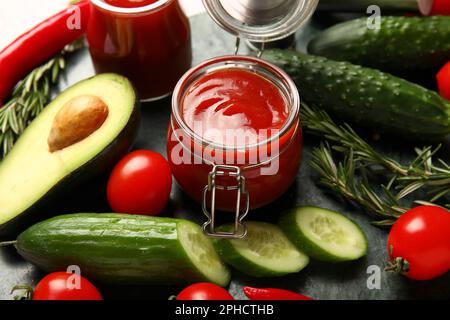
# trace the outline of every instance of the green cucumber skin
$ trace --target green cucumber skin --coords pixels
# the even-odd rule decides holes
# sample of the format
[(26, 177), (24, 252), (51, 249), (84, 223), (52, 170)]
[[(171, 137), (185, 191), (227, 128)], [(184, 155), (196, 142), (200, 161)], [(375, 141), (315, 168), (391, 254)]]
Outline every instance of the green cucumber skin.
[(27, 260), (42, 269), (49, 272), (66, 270), (69, 265), (78, 265), (81, 269), (81, 273), (89, 279), (101, 282), (117, 284), (186, 284), (204, 281), (208, 281), (190, 261), (178, 239), (177, 228), (181, 223), (192, 223), (185, 220), (118, 214), (70, 214), (56, 217), (34, 225), (19, 235), (17, 239), (16, 247), (20, 255)]
[[(288, 274), (299, 272), (305, 268), (308, 263), (303, 267), (297, 270), (293, 270), (292, 272), (277, 272), (257, 264), (242, 257), (239, 253), (233, 246), (229, 240), (225, 239), (214, 239), (213, 242), (215, 248), (222, 260), (237, 270), (243, 273), (256, 278), (273, 277), (279, 277), (284, 276)], [(219, 230), (227, 232), (231, 231), (233, 227), (227, 225), (219, 228)]]
[(323, 109), (346, 121), (373, 129), (382, 133), (390, 133), (411, 139), (428, 140), (440, 139), (450, 133), (450, 103), (442, 98), (437, 93), (402, 79), (380, 71), (363, 67), (345, 62), (338, 62), (322, 57), (303, 54), (292, 50), (268, 50), (263, 53), (263, 58), (279, 66), (291, 76), (298, 86), (301, 98), (307, 102)]
[[(279, 221), (279, 225), (290, 241), (300, 250), (310, 257), (319, 261), (335, 263), (350, 261), (354, 261), (338, 256), (334, 255), (326, 251), (317, 245), (310, 241), (303, 241), (307, 237), (298, 226), (296, 219), (296, 209), (293, 210), (282, 216)], [(365, 234), (359, 226), (355, 224), (364, 236), (367, 244), (368, 240)], [(309, 208), (315, 209), (319, 207), (305, 206), (304, 209)], [(324, 210), (322, 207), (318, 209)]]
[(317, 11), (349, 12), (355, 12), (362, 13), (366, 11), (369, 6), (374, 5), (381, 7), (382, 12), (391, 12), (398, 11), (402, 12), (409, 11), (418, 12), (418, 5), (417, 0), (352, 0), (337, 1), (335, 0), (320, 0)]
[(346, 61), (365, 66), (391, 72), (404, 72), (430, 70), (441, 67), (450, 60), (450, 17), (441, 16), (427, 17), (396, 17), (382, 16), (380, 29), (368, 29), (367, 24), (367, 18), (362, 18), (338, 24), (318, 34), (309, 44), (308, 49), (309, 53), (340, 61)]

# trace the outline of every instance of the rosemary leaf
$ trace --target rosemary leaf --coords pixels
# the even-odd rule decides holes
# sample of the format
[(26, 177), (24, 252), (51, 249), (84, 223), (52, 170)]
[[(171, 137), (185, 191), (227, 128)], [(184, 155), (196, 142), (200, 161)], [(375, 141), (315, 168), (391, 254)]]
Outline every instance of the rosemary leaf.
[(424, 186), (424, 183), (419, 181), (420, 182), (415, 182), (408, 185), (403, 188), (397, 195), (397, 199), (399, 199), (399, 200), (403, 198)]
[(66, 66), (65, 59), (68, 54), (77, 50), (84, 46), (84, 40), (80, 39), (68, 46), (52, 59), (30, 72), (22, 81), (17, 84), (10, 99), (4, 106), (0, 108), (0, 160), (10, 151), (17, 140), (31, 121), (40, 113), (51, 98), (51, 86), (55, 84), (59, 76)]

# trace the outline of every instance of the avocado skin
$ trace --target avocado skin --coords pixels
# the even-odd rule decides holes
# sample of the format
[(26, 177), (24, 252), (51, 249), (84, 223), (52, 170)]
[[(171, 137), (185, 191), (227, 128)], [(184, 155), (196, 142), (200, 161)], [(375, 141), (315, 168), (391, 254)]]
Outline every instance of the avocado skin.
[(321, 57), (304, 54), (291, 50), (266, 50), (261, 57), (266, 60), (280, 67), (291, 76), (298, 86), (301, 99), (331, 113), (335, 116), (349, 123), (366, 127), (381, 133), (386, 133), (412, 140), (438, 140), (450, 134), (450, 103), (442, 98), (435, 92), (390, 74), (346, 62), (340, 62)]
[(135, 104), (129, 120), (127, 124), (116, 138), (102, 151), (96, 156), (73, 172), (65, 177), (28, 209), (15, 217), (15, 218), (0, 226), (0, 238), (4, 239), (17, 236), (21, 232), (35, 223), (57, 214), (51, 212), (52, 204), (56, 202), (61, 196), (71, 191), (75, 188), (90, 180), (110, 171), (114, 166), (130, 149), (138, 133), (141, 121), (140, 104), (140, 99), (136, 96)]

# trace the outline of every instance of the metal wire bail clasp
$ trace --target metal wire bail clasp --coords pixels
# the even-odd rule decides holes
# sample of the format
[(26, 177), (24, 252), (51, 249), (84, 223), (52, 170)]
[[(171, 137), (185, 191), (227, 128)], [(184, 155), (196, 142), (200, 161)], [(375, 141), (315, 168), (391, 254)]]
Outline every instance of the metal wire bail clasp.
[[(233, 54), (237, 55), (239, 52), (241, 41), (240, 35), (236, 37), (235, 48), (235, 53)], [(260, 59), (265, 49), (265, 42), (261, 42), (261, 49), (260, 47), (257, 51), (257, 55), (255, 56)]]
[[(203, 225), (203, 229), (206, 235), (213, 237), (222, 238), (240, 239), (245, 237), (247, 233), (246, 227), (242, 222), (249, 210), (249, 194), (246, 189), (245, 184), (245, 177), (241, 175), (241, 170), (238, 166), (218, 165), (214, 165), (212, 170), (208, 176), (208, 185), (204, 188), (202, 205), (204, 213), (209, 220)], [(237, 192), (237, 196), (234, 229), (232, 232), (219, 232), (215, 230), (215, 217), (216, 211), (215, 207), (216, 201), (216, 190), (235, 191)], [(229, 176), (235, 178), (236, 182), (236, 185), (216, 185), (216, 176)], [(211, 211), (209, 212), (207, 208), (207, 202), (208, 194), (211, 194)], [(244, 197), (245, 203), (244, 209), (241, 213), (241, 198)]]

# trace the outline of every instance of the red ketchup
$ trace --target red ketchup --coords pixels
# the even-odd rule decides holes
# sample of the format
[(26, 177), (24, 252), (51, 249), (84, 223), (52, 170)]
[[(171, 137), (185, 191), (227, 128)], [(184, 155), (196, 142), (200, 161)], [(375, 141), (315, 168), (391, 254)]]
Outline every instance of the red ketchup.
[[(226, 69), (213, 72), (196, 81), (185, 95), (182, 106), (183, 117), (188, 126), (198, 134), (205, 137), (208, 129), (217, 129), (223, 134), (219, 136), (210, 136), (210, 141), (221, 144), (226, 142), (219, 138), (225, 138), (226, 130), (242, 129), (247, 138), (247, 144), (253, 144), (259, 142), (258, 131), (266, 129), (280, 129), (286, 121), (288, 112), (285, 100), (276, 86), (264, 78), (254, 73), (239, 69)], [(195, 127), (194, 122), (203, 125)], [(202, 131), (196, 132), (200, 126)]]
[(105, 0), (103, 1), (107, 3), (117, 7), (128, 8), (133, 8), (145, 6), (154, 3), (158, 1), (156, 0)]
[[(245, 185), (250, 197), (250, 208), (257, 208), (269, 203), (284, 193), (295, 179), (300, 165), (302, 145), (302, 135), (298, 116), (290, 116), (291, 112), (288, 101), (277, 84), (260, 74), (243, 68), (227, 67), (206, 73), (193, 81), (179, 92), (179, 83), (174, 95), (180, 94), (180, 99), (173, 111), (168, 140), (168, 156), (174, 176), (183, 190), (194, 199), (201, 202), (205, 186), (208, 184), (208, 174), (212, 171), (213, 164), (237, 166), (241, 169), (241, 174), (245, 179)], [(236, 211), (237, 191), (216, 190), (216, 208), (227, 211)], [(231, 186), (236, 185), (236, 179), (228, 176), (217, 177), (217, 185)], [(180, 160), (181, 148), (184, 156), (190, 150), (190, 164)], [(242, 58), (255, 61), (257, 58)], [(273, 170), (264, 173), (264, 168)]]
[(178, 80), (191, 65), (191, 47), (189, 23), (177, 0), (91, 0), (91, 16), (88, 28), (87, 35), (91, 54), (95, 68), (98, 73), (111, 72), (122, 74), (131, 80), (137, 89), (141, 99), (146, 100), (160, 98), (172, 92)]

